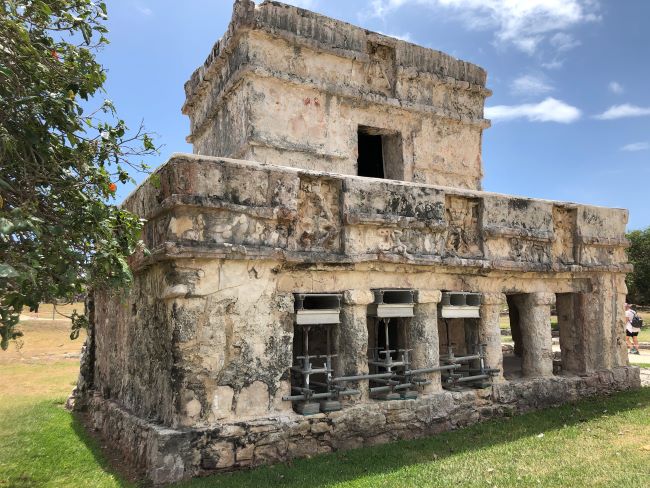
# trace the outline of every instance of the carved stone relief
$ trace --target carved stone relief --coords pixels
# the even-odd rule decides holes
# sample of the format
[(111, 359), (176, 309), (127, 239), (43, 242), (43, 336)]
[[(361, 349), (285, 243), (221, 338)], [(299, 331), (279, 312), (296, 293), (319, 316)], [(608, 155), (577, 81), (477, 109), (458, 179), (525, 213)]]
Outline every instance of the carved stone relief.
[(298, 217), (295, 234), (297, 242), (295, 244), (296, 249), (306, 251), (321, 251), (340, 252), (340, 238), (341, 226), (339, 205), (340, 199), (340, 183), (336, 181), (305, 177), (301, 179), (298, 200)]
[(211, 210), (198, 214), (182, 214), (171, 218), (169, 226), (169, 238), (173, 240), (192, 241), (208, 245), (213, 244), (224, 244), (262, 246), (277, 248), (286, 248), (289, 230), (287, 223), (283, 221), (259, 217), (242, 212), (235, 212), (228, 210)]
[(575, 261), (575, 240), (576, 220), (577, 214), (576, 210), (555, 206), (553, 209), (553, 219), (555, 240), (552, 247), (554, 259), (563, 264), (573, 264)]
[(402, 239), (406, 238), (402, 230), (394, 228), (380, 228), (378, 234), (384, 239), (380, 251), (399, 254), (409, 258), (411, 257), (408, 251), (407, 243), (404, 243)]
[(370, 61), (366, 69), (366, 80), (369, 86), (375, 90), (384, 92), (388, 94), (393, 94), (395, 90), (396, 78), (396, 70), (395, 49), (392, 47), (371, 42), (368, 45)]
[(480, 206), (480, 201), (475, 199), (469, 199), (460, 197), (448, 196), (446, 204), (446, 214), (448, 225), (446, 248), (448, 254), (456, 256), (469, 258), (482, 256), (481, 241), (481, 235), (479, 226)]
[(514, 237), (510, 239), (511, 248), (510, 253), (510, 257), (513, 261), (537, 263), (542, 264), (547, 264), (551, 262), (551, 253), (550, 248), (547, 243), (544, 242)]

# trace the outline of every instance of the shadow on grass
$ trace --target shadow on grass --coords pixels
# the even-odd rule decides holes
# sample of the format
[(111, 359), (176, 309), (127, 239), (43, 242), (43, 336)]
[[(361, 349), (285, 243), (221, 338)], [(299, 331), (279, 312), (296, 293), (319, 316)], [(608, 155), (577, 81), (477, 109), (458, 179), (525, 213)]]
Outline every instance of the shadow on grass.
[(131, 460), (125, 460), (124, 456), (109, 448), (102, 448), (103, 444), (101, 437), (90, 433), (84, 414), (80, 413), (70, 413), (70, 426), (78, 438), (80, 442), (84, 444), (94, 459), (96, 465), (106, 473), (112, 475), (116, 480), (120, 487), (129, 488), (139, 486), (147, 486), (150, 484), (143, 481), (137, 482), (138, 478), (142, 478), (143, 474), (138, 472), (132, 465)]
[(599, 418), (605, 413), (613, 415), (650, 405), (650, 388), (621, 393), (614, 396), (594, 398), (563, 406), (525, 414), (508, 419), (496, 419), (474, 425), (460, 430), (442, 433), (432, 437), (328, 454), (274, 466), (261, 467), (251, 471), (217, 475), (206, 478), (193, 480), (175, 485), (180, 488), (221, 487), (233, 488), (258, 486), (271, 487), (323, 487), (374, 475), (387, 474), (407, 466), (440, 460), (457, 454), (471, 452), (564, 428)]

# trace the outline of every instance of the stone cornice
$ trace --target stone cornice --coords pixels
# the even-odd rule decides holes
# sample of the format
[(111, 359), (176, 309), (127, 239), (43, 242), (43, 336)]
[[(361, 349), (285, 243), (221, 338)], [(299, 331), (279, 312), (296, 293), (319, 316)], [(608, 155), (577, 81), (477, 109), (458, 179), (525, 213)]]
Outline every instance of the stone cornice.
[(456, 89), (474, 90), (488, 96), (492, 93), (485, 89), (486, 72), (478, 66), (457, 59), (444, 53), (399, 40), (312, 12), (277, 2), (264, 1), (258, 8), (251, 0), (240, 0), (235, 3), (232, 19), (225, 34), (214, 46), (203, 65), (194, 72), (185, 86), (187, 99), (184, 109), (193, 104), (196, 96), (205, 89), (205, 84), (228, 56), (241, 33), (252, 30), (264, 32), (278, 38), (322, 52), (330, 52), (335, 55), (352, 59), (367, 59), (367, 43), (372, 42), (395, 47), (398, 65), (405, 69), (411, 68), (419, 72), (431, 73), (437, 76), (441, 82), (449, 84)]
[(476, 272), (482, 274), (494, 272), (514, 272), (518, 275), (526, 273), (554, 274), (563, 273), (630, 273), (634, 267), (629, 264), (597, 265), (573, 265), (547, 264), (499, 260), (494, 261), (451, 257), (427, 256), (409, 257), (396, 253), (372, 253), (352, 255), (318, 252), (300, 252), (260, 246), (256, 247), (229, 244), (199, 245), (192, 243), (182, 243), (169, 241), (151, 251), (150, 255), (132, 260), (131, 264), (135, 271), (139, 271), (156, 263), (161, 262), (189, 259), (269, 260), (292, 264), (298, 264), (351, 265), (374, 262), (379, 263), (417, 266), (435, 266), (438, 271), (445, 270), (462, 269), (464, 273)]
[[(124, 207), (146, 219), (144, 240), (154, 253), (150, 258), (133, 260), (136, 268), (153, 262), (180, 259), (270, 259), (285, 263), (310, 264), (319, 262), (344, 265), (374, 262), (450, 268), (461, 267), (468, 272), (557, 273), (605, 272), (626, 273), (633, 269), (624, 261), (624, 222), (628, 214), (622, 210), (527, 199), (481, 192), (405, 182), (356, 177), (227, 159), (177, 154), (157, 171), (159, 187), (147, 181), (125, 200)], [(578, 209), (583, 218), (576, 222), (572, 237), (555, 228), (554, 208)], [(583, 238), (601, 231), (599, 237)], [(455, 247), (462, 243), (471, 247)], [(480, 209), (489, 204), (489, 211)]]

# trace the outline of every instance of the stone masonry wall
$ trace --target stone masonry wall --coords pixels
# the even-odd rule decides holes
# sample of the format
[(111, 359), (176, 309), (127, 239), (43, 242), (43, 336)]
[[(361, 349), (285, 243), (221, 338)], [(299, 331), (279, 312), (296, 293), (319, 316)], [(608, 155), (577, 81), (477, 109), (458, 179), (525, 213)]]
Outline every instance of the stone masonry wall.
[(160, 299), (165, 278), (164, 266), (154, 266), (145, 274), (136, 274), (130, 293), (119, 294), (95, 293), (94, 333), (94, 363), (92, 367), (92, 382), (95, 388), (104, 398), (118, 400), (123, 407), (143, 418), (172, 424), (176, 401), (177, 355), (174, 333), (168, 310)]
[[(619, 211), (398, 182), (350, 177), (187, 155), (177, 156), (159, 170), (160, 187), (145, 183), (126, 202), (126, 207), (148, 219), (143, 236), (153, 255), (132, 259), (137, 281), (128, 296), (110, 297), (98, 293), (95, 332), (97, 355), (94, 371), (95, 389), (143, 418), (152, 418), (170, 427), (204, 427), (223, 422), (291, 411), (291, 403), (281, 399), (289, 392), (288, 370), (292, 363), (293, 293), (338, 293), (369, 294), (372, 288), (409, 288), (424, 294), (447, 290), (472, 291), (484, 294), (570, 294), (577, 342), (564, 342), (582, 373), (626, 365), (622, 332), (625, 263), (618, 259), (626, 213)], [(581, 263), (578, 252), (567, 253), (564, 242), (587, 242), (597, 249), (603, 242), (584, 241), (583, 234), (596, 233), (614, 253), (598, 254), (599, 262)], [(351, 302), (351, 310), (343, 314), (344, 344), (366, 344), (367, 338), (350, 333), (357, 320), (365, 321), (366, 304)], [(591, 219), (588, 227), (578, 219), (571, 234), (556, 230), (557, 207), (609, 218)], [(420, 337), (438, 336), (433, 305), (427, 318), (418, 304)], [(346, 374), (363, 373), (368, 365), (354, 355), (365, 357), (365, 348), (358, 349), (344, 368)], [(530, 315), (530, 327), (543, 327), (546, 312)], [(497, 323), (486, 323), (482, 340), (488, 340)], [(533, 342), (535, 347), (550, 348), (550, 343)], [(420, 358), (430, 358), (430, 351), (421, 350)]]
[(231, 26), (206, 61), (186, 85), (187, 100), (183, 109), (191, 121), (189, 140), (197, 154), (245, 159), (350, 175), (357, 174), (357, 128), (363, 126), (398, 133), (402, 142), (398, 150), (401, 180), (479, 190), (482, 176), (481, 133), (490, 123), (483, 119), (483, 101), (490, 93), (485, 87), (485, 72), (480, 68), (438, 52), (375, 33), (307, 11), (275, 2), (265, 2), (257, 7), (246, 1), (237, 1)]
[[(134, 297), (116, 302), (105, 312), (99, 307), (95, 329), (98, 352), (95, 368), (95, 385), (105, 398), (114, 400), (144, 418), (153, 418), (167, 426), (200, 428), (240, 419), (248, 419), (291, 412), (292, 403), (281, 398), (289, 393), (289, 369), (293, 363), (292, 349), (294, 330), (293, 293), (341, 293), (347, 296), (340, 323), (333, 329), (340, 368), (336, 375), (351, 375), (367, 373), (367, 306), (373, 298), (353, 298), (371, 296), (370, 288), (408, 288), (418, 290), (420, 297), (440, 292), (435, 290), (475, 290), (489, 295), (505, 291), (533, 294), (541, 290), (584, 298), (580, 310), (590, 310), (591, 316), (573, 320), (581, 339), (581, 349), (572, 351), (566, 343), (562, 343), (576, 360), (582, 360), (583, 367), (571, 372), (580, 373), (626, 365), (621, 317), (613, 315), (624, 302), (617, 302), (614, 310), (600, 310), (601, 291), (593, 288), (589, 277), (553, 278), (532, 274), (515, 278), (507, 275), (471, 276), (399, 265), (357, 265), (353, 267), (291, 266), (268, 260), (200, 260), (180, 260), (169, 267), (166, 276), (141, 273), (138, 280), (160, 280), (161, 293), (149, 295), (148, 301), (159, 304), (148, 310), (142, 307), (136, 319), (130, 320)], [(415, 362), (421, 368), (438, 365), (438, 329), (436, 304), (416, 303), (415, 308), (419, 332), (410, 340)], [(549, 320), (535, 316), (525, 326), (532, 331), (535, 326), (548, 333), (547, 342), (530, 342), (531, 355), (539, 347), (551, 348)], [(498, 331), (498, 312), (485, 326), (479, 341), (489, 341), (492, 328)], [(366, 395), (343, 400), (344, 406), (368, 400)], [(488, 366), (499, 367), (502, 359), (498, 354)], [(368, 383), (364, 381), (350, 387), (365, 389)], [(114, 314), (115, 307), (120, 307), (129, 314)], [(440, 390), (439, 373), (431, 377)], [(454, 337), (453, 342), (463, 345), (464, 337)], [(551, 314), (548, 304), (544, 313)], [(529, 356), (535, 365), (537, 357)]]
[(488, 389), (437, 393), (414, 400), (378, 402), (353, 406), (338, 412), (307, 417), (292, 415), (222, 423), (213, 428), (186, 430), (167, 429), (141, 420), (114, 403), (97, 396), (90, 401), (91, 420), (95, 427), (147, 472), (148, 477), (157, 484), (166, 483), (217, 472), (285, 461), (315, 454), (374, 445), (401, 439), (413, 439), (463, 427), (484, 420), (575, 401), (585, 397), (640, 387), (639, 368), (623, 367), (579, 377), (561, 377), (499, 383)]
[[(145, 241), (154, 254), (151, 259), (137, 261), (136, 266), (168, 257), (263, 257), (291, 262), (344, 262), (385, 261), (427, 265), (438, 264), (481, 270), (561, 272), (599, 271), (624, 273), (629, 270), (625, 257), (627, 211), (571, 203), (540, 200), (426, 185), (348, 176), (240, 161), (178, 154), (158, 169), (160, 188), (147, 182), (125, 201), (125, 207), (146, 218)], [(567, 226), (566, 212), (574, 212), (575, 220)]]

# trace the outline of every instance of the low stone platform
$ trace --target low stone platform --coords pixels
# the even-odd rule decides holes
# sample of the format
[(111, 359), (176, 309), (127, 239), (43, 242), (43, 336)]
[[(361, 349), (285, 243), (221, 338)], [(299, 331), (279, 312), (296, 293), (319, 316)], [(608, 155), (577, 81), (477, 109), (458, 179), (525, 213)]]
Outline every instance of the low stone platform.
[(641, 368), (640, 371), (640, 378), (641, 386), (648, 387), (650, 387), (650, 368)]
[(491, 418), (506, 416), (575, 401), (585, 397), (607, 394), (640, 387), (640, 369), (635, 367), (622, 367), (581, 376), (564, 376), (503, 382), (486, 389), (436, 393), (413, 400), (379, 402), (347, 407), (342, 411), (305, 417), (295, 414), (226, 423), (207, 429), (171, 429), (147, 422), (123, 409), (120, 405), (95, 395), (89, 403), (90, 418), (93, 425), (140, 467), (145, 469), (149, 478), (159, 484), (241, 468), (269, 464), (312, 455), (385, 443), (391, 441), (424, 437), (466, 426)]

